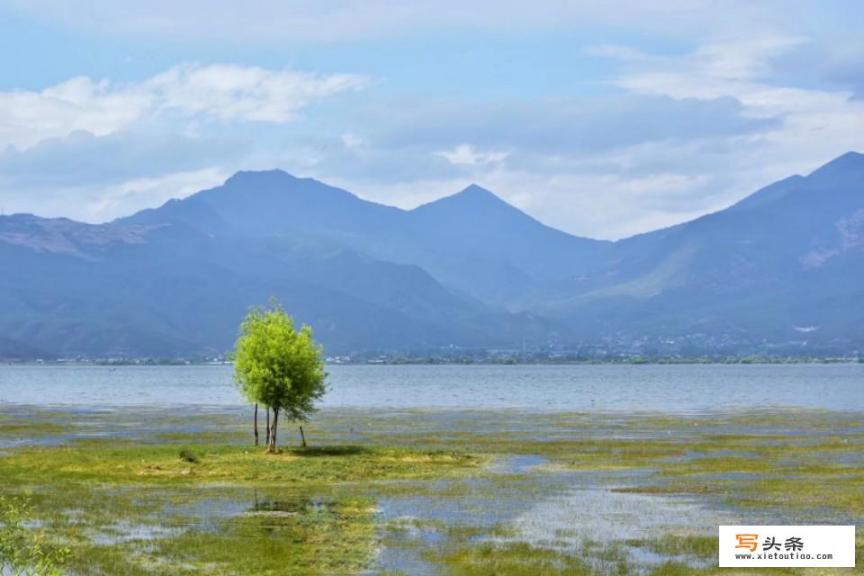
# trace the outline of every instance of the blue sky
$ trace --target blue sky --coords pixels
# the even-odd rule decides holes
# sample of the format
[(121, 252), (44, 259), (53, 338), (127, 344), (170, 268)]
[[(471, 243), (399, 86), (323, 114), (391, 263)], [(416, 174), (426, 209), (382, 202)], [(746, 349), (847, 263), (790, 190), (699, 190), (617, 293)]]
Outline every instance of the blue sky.
[(679, 222), (725, 206), (778, 178), (809, 171), (844, 151), (864, 149), (864, 5), (857, 2), (758, 2), (671, 0), (667, 2), (534, 1), (290, 2), (165, 1), (147, 2), (31, 0), (0, 5), (0, 209), (100, 222), (220, 183), (236, 170), (277, 167), (344, 187), (368, 199), (409, 208), (478, 182), (547, 224), (584, 236), (616, 238)]

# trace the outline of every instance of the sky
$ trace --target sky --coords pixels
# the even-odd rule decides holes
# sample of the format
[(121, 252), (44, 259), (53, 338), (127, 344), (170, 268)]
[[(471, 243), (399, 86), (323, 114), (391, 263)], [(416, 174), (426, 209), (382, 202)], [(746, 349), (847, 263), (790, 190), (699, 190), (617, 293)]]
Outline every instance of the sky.
[(100, 223), (220, 184), (235, 171), (278, 168), (342, 187), (367, 199), (408, 209), (478, 183), (546, 224), (580, 236), (614, 239), (675, 224), (727, 206), (775, 180), (811, 170), (848, 150), (864, 151), (864, 4), (856, 1), (561, 0), (265, 1), (204, 0), (131, 2), (116, 0), (0, 0), (0, 209), (4, 213), (26, 212)]

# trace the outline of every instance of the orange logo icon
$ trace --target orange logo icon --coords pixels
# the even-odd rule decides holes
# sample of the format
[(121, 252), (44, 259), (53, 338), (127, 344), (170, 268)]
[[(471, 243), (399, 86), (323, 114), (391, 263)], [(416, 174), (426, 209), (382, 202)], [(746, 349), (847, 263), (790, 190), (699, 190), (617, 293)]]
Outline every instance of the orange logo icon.
[(749, 549), (750, 552), (755, 552), (758, 546), (758, 534), (735, 534), (738, 541), (736, 548), (742, 548)]

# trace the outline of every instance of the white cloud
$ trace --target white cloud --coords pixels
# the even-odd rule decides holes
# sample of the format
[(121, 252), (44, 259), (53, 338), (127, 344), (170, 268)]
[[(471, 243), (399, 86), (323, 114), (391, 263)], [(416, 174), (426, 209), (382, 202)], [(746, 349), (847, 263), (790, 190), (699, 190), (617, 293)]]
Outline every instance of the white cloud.
[(454, 147), (453, 149), (436, 152), (436, 155), (444, 158), (453, 165), (469, 166), (473, 166), (499, 163), (505, 160), (509, 154), (507, 152), (495, 151), (488, 151), (482, 152), (467, 144), (461, 144)]
[(26, 194), (10, 194), (0, 191), (0, 207), (5, 213), (32, 212), (43, 217), (66, 217), (85, 222), (98, 223), (129, 215), (139, 210), (158, 206), (172, 198), (181, 198), (202, 190), (222, 183), (230, 175), (230, 171), (215, 166), (198, 169), (167, 173), (157, 176), (131, 178), (121, 182), (59, 184), (49, 187), (30, 188)]
[(262, 68), (219, 64), (204, 66), (187, 64), (173, 67), (167, 71), (137, 83), (121, 84), (84, 77), (77, 77), (38, 91), (0, 91), (0, 148), (11, 145), (26, 148), (48, 138), (63, 137), (75, 131), (86, 131), (98, 136), (107, 135), (146, 119), (151, 120), (161, 114), (175, 114), (183, 118), (203, 117), (227, 121), (247, 121), (277, 123), (290, 122), (302, 108), (329, 96), (362, 88), (368, 82), (363, 77), (347, 74), (323, 75), (291, 70), (270, 70)]
[[(760, 131), (691, 141), (691, 149), (678, 156), (678, 163), (692, 173), (697, 170), (714, 175), (718, 181), (716, 197), (725, 199), (717, 208), (736, 200), (771, 182), (796, 173), (805, 174), (827, 161), (847, 151), (864, 149), (864, 101), (854, 98), (851, 91), (821, 86), (797, 86), (775, 70), (775, 62), (780, 58), (794, 56), (797, 50), (808, 46), (808, 40), (795, 36), (764, 35), (754, 39), (712, 40), (683, 55), (663, 56), (641, 53), (637, 58), (625, 50), (596, 50), (595, 54), (616, 59), (621, 66), (610, 82), (631, 93), (704, 101), (730, 97), (741, 104), (740, 115), (775, 121)], [(621, 149), (615, 154), (647, 168), (652, 161), (667, 164), (659, 155), (664, 147), (674, 154), (678, 144), (653, 145), (651, 157), (642, 156), (644, 148)], [(693, 196), (704, 192), (704, 188), (696, 187), (689, 190)], [(658, 196), (670, 196), (660, 190)]]
[(107, 82), (95, 82), (88, 78), (78, 77), (48, 88), (40, 92), (15, 91), (11, 92), (0, 92), (0, 147), (14, 145), (22, 148), (31, 146), (45, 139), (63, 137), (75, 131), (87, 131), (96, 135), (105, 135), (130, 124), (141, 117), (152, 105), (151, 96), (136, 90), (113, 91)]
[(713, 181), (710, 176), (685, 172), (661, 171), (649, 173), (629, 172), (625, 169), (592, 171), (589, 161), (552, 174), (517, 171), (501, 171), (487, 175), (482, 179), (483, 184), (500, 193), (511, 202), (548, 225), (594, 238), (615, 239), (676, 224), (722, 206), (723, 202), (707, 194), (693, 192), (709, 187)]
[[(20, 6), (26, 17), (57, 21), (90, 35), (199, 41), (205, 54), (210, 42), (231, 43), (248, 58), (266, 42), (292, 56), (298, 43), (336, 40), (330, 51), (354, 50), (357, 37), (381, 37), (398, 57), (405, 37), (429, 34), (435, 41), (453, 34), (492, 28), (497, 39), (545, 27), (554, 40), (547, 49), (562, 50), (558, 33), (599, 38), (611, 23), (610, 41), (636, 37), (639, 46), (607, 44), (582, 49), (585, 55), (610, 59), (614, 71), (599, 79), (603, 66), (581, 68), (574, 58), (573, 85), (506, 92), (477, 107), (469, 84), (442, 103), (410, 91), (375, 99), (415, 79), (389, 78), (384, 90), (350, 108), (333, 107), (285, 130), (281, 128), (319, 100), (367, 86), (366, 78), (227, 65), (181, 65), (133, 84), (78, 77), (40, 91), (0, 92), (0, 197), (30, 209), (96, 220), (125, 213), (214, 184), (235, 168), (284, 168), (340, 185), (372, 199), (407, 207), (445, 195), (476, 181), (549, 224), (583, 235), (611, 238), (673, 224), (729, 204), (767, 183), (797, 172), (804, 173), (847, 150), (864, 148), (864, 101), (849, 97), (859, 83), (857, 10), (783, 0), (717, 3), (700, 0), (606, 2), (601, 0), (520, 2), (491, 0), (394, 3), (389, 0), (322, 2), (259, 2), (254, 9), (226, 0), (157, 1), (134, 4), (95, 0), (85, 3), (32, 0)], [(844, 45), (835, 20), (842, 14), (857, 46), (834, 63), (837, 82), (824, 82), (825, 54)], [(67, 164), (56, 161), (67, 149), (87, 147), (75, 137), (63, 146), (33, 146), (46, 138), (63, 138), (79, 129), (107, 140), (103, 144), (68, 156)], [(188, 142), (152, 139), (121, 154), (114, 136), (140, 141), (139, 133), (184, 134)], [(116, 169), (106, 176), (101, 160), (104, 149), (113, 150)], [(28, 151), (9, 155), (4, 166), (2, 148), (9, 143)], [(591, 95), (603, 79), (617, 89)], [(423, 77), (449, 81), (433, 67)], [(223, 128), (226, 122), (262, 123), (254, 126)], [(70, 178), (82, 158), (94, 159)], [(243, 141), (213, 145), (219, 137)], [(363, 65), (363, 54), (350, 59)]]
[(91, 200), (80, 205), (78, 212), (71, 217), (90, 222), (101, 222), (128, 215), (142, 209), (157, 206), (172, 198), (182, 198), (204, 189), (218, 185), (225, 181), (230, 173), (218, 167), (210, 167), (197, 170), (166, 174), (156, 177), (133, 179), (99, 190)]
[(256, 67), (245, 67), (233, 65), (216, 65), (202, 66), (185, 65), (176, 67), (145, 82), (143, 88), (157, 95), (158, 109), (174, 109), (193, 114), (205, 114), (225, 120), (238, 120), (283, 123), (293, 120), (297, 111), (322, 98), (343, 92), (360, 89), (367, 84), (367, 80), (361, 76), (342, 74), (326, 76), (290, 70), (274, 71)]
[(622, 63), (622, 71), (610, 81), (614, 84), (636, 94), (672, 97), (678, 99), (693, 98), (708, 100), (726, 97), (733, 97), (744, 106), (742, 113), (754, 117), (777, 117), (789, 113), (829, 110), (848, 103), (852, 92), (791, 86), (773, 77), (773, 63), (780, 57), (808, 44), (808, 40), (801, 37), (775, 36), (762, 36), (757, 39), (714, 41), (702, 45), (690, 53), (676, 56), (657, 56), (626, 47), (596, 47), (587, 51), (591, 54), (615, 59)]
[[(454, 178), (428, 179), (386, 183), (336, 179), (334, 183), (370, 200), (409, 209), (454, 193), (473, 183), (477, 183), (546, 224), (584, 236), (606, 239), (614, 239), (679, 223), (727, 205), (725, 201), (703, 196), (686, 198), (695, 187), (709, 187), (712, 181), (708, 176), (672, 172), (642, 175), (580, 172), (578, 167), (570, 172), (546, 173), (503, 168), (485, 171), (479, 170), (468, 175)], [(669, 200), (670, 195), (683, 200), (672, 208), (675, 203)]]

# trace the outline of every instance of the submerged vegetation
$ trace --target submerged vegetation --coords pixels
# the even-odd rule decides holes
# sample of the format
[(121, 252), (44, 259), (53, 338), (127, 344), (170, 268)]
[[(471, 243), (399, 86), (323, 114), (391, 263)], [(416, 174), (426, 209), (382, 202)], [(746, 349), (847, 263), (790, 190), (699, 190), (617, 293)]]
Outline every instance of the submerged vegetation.
[(180, 418), (165, 411), (137, 415), (133, 409), (98, 412), (68, 412), (18, 408), (0, 411), (0, 497), (27, 510), (14, 516), (15, 537), (39, 544), (23, 563), (36, 566), (38, 553), (71, 573), (92, 574), (390, 574), (519, 575), (523, 574), (654, 575), (730, 573), (715, 568), (717, 523), (861, 523), (864, 513), (864, 415), (821, 412), (740, 413), (693, 417), (559, 413), (406, 411), (374, 414), (362, 411), (323, 411), (309, 429), (315, 448), (288, 448), (271, 455), (248, 445), (248, 420), (240, 411), (202, 412)]

